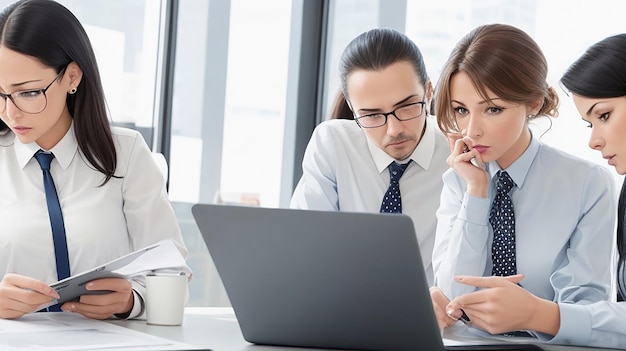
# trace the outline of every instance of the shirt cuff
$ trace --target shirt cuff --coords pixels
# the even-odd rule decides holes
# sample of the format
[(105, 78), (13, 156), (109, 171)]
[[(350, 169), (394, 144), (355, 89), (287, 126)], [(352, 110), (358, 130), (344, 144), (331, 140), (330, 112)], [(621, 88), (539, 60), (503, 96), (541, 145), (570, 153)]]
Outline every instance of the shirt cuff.
[(560, 325), (558, 333), (548, 342), (551, 344), (561, 344), (584, 345), (588, 345), (592, 328), (591, 325), (591, 318), (588, 309), (588, 305), (584, 305), (568, 303), (559, 303), (560, 319)]
[(488, 217), (490, 209), (490, 200), (487, 198), (483, 198), (472, 195), (465, 193), (463, 199), (459, 213), (458, 218), (459, 218), (469, 223), (486, 226), (488, 223)]
[(118, 314), (114, 315), (118, 318), (123, 319), (132, 319), (137, 317), (143, 314), (144, 308), (144, 304), (143, 300), (139, 294), (133, 289), (132, 291), (133, 297), (133, 306), (129, 313), (123, 314)]

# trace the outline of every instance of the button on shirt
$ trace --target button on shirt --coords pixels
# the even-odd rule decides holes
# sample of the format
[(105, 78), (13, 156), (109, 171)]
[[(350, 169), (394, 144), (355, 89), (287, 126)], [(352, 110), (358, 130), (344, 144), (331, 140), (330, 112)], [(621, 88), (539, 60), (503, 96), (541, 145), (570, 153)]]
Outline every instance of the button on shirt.
[[(568, 154), (542, 143), (534, 137), (527, 150), (506, 170), (517, 185), (510, 192), (516, 216), (516, 244), (517, 272), (526, 276), (519, 284), (538, 297), (552, 301), (588, 303), (609, 299), (611, 281), (610, 270), (616, 208), (613, 177), (606, 168)], [(495, 195), (494, 176), (500, 168), (495, 161), (486, 165), (491, 178), (488, 198), (480, 198), (466, 194), (466, 183), (452, 169), (444, 174), (444, 186), (441, 197), (441, 206), (437, 213), (438, 219), (437, 235), (433, 257), (436, 283), (450, 299), (472, 291), (473, 287), (455, 283), (452, 278), (457, 275), (491, 276), (491, 247), (493, 232), (488, 220), (491, 203)]]
[[(164, 177), (152, 159), (151, 153), (141, 135), (137, 131), (120, 128), (111, 128), (117, 153), (117, 176), (101, 187), (104, 176), (90, 166), (78, 149), (72, 126), (62, 140), (51, 150), (55, 156), (52, 162), (51, 169), (64, 217), (71, 272), (79, 273), (164, 239), (173, 239), (185, 257), (187, 253), (175, 215), (166, 194)], [(40, 147), (35, 143), (23, 144), (10, 132), (0, 137), (0, 274), (15, 273), (38, 279), (49, 284), (57, 281), (52, 237), (40, 167), (33, 156)], [(142, 296), (144, 289), (133, 281), (133, 288)]]
[[(302, 209), (378, 213), (385, 193), (389, 185), (390, 174), (387, 167), (394, 159), (372, 143), (353, 120), (329, 120), (318, 125), (313, 134), (305, 152), (302, 166), (303, 174), (295, 190), (291, 200), (291, 207)], [(410, 157), (411, 161), (400, 181), (403, 213), (410, 216), (414, 222), (425, 270), (430, 284), (432, 284), (432, 269), (430, 261), (434, 240), (436, 221), (435, 213), (438, 207), (442, 183), (441, 175), (448, 169), (446, 160), (450, 152), (448, 141), (436, 127), (434, 119), (427, 117), (426, 129), (420, 142)], [(399, 161), (405, 163), (408, 159)]]

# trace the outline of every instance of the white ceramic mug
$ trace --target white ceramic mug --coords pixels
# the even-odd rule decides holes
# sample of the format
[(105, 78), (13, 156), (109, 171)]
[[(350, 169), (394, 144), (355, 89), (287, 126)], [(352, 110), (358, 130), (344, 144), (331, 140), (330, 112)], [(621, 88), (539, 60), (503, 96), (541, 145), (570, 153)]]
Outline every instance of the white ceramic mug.
[(187, 292), (188, 276), (181, 273), (180, 275), (168, 274), (153, 274), (147, 275), (145, 280), (146, 286), (145, 303), (147, 323), (154, 325), (161, 325), (174, 326), (181, 325), (183, 320), (185, 303)]

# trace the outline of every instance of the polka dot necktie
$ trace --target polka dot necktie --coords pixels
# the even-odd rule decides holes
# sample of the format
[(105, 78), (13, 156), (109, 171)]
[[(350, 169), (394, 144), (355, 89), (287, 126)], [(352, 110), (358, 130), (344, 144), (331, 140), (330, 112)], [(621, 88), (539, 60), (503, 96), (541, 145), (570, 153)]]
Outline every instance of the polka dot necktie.
[(511, 198), (509, 194), (510, 190), (516, 185), (506, 171), (498, 171), (496, 185), (497, 192), (492, 205), (490, 214), (489, 221), (493, 229), (492, 256), (493, 269), (492, 270), (492, 275), (501, 276), (517, 275), (516, 260), (515, 225), (514, 209)]
[(400, 179), (407, 167), (408, 163), (404, 164), (400, 164), (394, 161), (388, 166), (390, 175), (390, 184), (388, 189), (383, 198), (382, 205), (381, 203), (380, 213), (402, 213), (402, 207), (400, 191), (399, 184)]

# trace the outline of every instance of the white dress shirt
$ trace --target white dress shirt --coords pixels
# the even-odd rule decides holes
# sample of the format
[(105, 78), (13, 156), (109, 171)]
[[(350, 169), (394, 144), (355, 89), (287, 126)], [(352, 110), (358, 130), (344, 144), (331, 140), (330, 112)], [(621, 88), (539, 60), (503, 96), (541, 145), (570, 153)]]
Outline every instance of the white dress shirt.
[[(291, 207), (301, 209), (354, 212), (379, 212), (383, 197), (388, 188), (390, 180), (388, 166), (394, 159), (370, 141), (356, 123), (351, 120), (328, 120), (318, 125), (314, 131), (306, 150), (303, 161), (303, 174), (295, 190), (291, 200)], [(414, 223), (425, 270), (429, 284), (433, 282), (431, 262), (436, 223), (435, 213), (439, 205), (439, 198), (442, 186), (441, 176), (448, 168), (446, 160), (450, 152), (449, 143), (436, 126), (434, 119), (427, 117), (426, 129), (420, 142), (410, 157), (411, 161), (400, 180), (400, 186), (403, 213), (411, 217)], [(405, 163), (410, 159), (398, 161)]]
[[(88, 164), (84, 156), (79, 150), (72, 126), (62, 140), (51, 151), (55, 156), (51, 164), (51, 173), (54, 180), (63, 214), (66, 232), (71, 274), (77, 274), (164, 239), (173, 239), (184, 257), (188, 255), (178, 223), (166, 193), (164, 177), (153, 160), (151, 152), (139, 133), (131, 129), (111, 128), (117, 153), (116, 177), (102, 185), (104, 176)], [(14, 273), (38, 279), (49, 284), (57, 281), (54, 248), (40, 165), (32, 156), (41, 148), (35, 143), (23, 144), (10, 132), (0, 137), (0, 274)], [(130, 317), (137, 317), (141, 309), (145, 289), (139, 281), (133, 281), (135, 304)]]
[[(611, 285), (611, 253), (614, 236), (616, 205), (613, 177), (605, 168), (561, 151), (542, 143), (534, 136), (527, 150), (506, 170), (517, 185), (510, 192), (515, 212), (517, 272), (526, 276), (519, 284), (538, 297), (557, 302), (573, 302), (585, 304), (608, 299)], [(451, 169), (444, 176), (444, 186), (441, 197), (441, 206), (437, 213), (438, 225), (433, 260), (436, 283), (450, 299), (475, 290), (475, 288), (453, 282), (455, 275), (491, 276), (491, 246), (493, 231), (489, 222), (490, 207), (495, 195), (495, 176), (499, 168), (496, 162), (491, 162), (486, 166), (491, 178), (487, 199), (466, 194), (466, 182)]]

